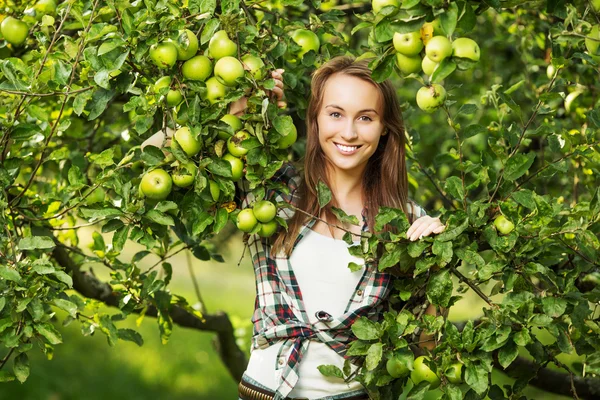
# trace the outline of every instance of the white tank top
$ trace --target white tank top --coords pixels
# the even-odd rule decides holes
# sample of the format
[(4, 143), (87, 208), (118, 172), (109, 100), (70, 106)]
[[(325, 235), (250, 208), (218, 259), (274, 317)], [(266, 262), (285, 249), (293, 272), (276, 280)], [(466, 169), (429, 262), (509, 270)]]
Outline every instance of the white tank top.
[[(363, 266), (364, 260), (350, 255), (347, 249), (348, 243), (321, 234), (309, 229), (297, 245), (289, 260), (301, 291), (304, 304), (310, 323), (318, 322), (315, 313), (325, 311), (335, 317), (342, 316), (353, 293), (365, 270), (364, 265), (359, 271), (351, 272), (347, 266), (351, 261)], [(307, 350), (299, 366), (299, 380), (288, 397), (304, 397), (312, 399), (363, 389), (362, 385), (358, 382), (345, 383), (339, 378), (326, 377), (317, 370), (318, 365), (335, 365), (342, 369), (345, 361), (342, 357), (324, 343), (311, 339)], [(275, 391), (280, 374), (283, 369), (276, 371), (275, 367), (278, 352), (284, 341), (280, 341), (265, 349), (254, 349), (251, 353), (246, 375)], [(287, 261), (284, 259), (277, 259), (278, 263)], [(351, 364), (353, 372), (357, 367)]]

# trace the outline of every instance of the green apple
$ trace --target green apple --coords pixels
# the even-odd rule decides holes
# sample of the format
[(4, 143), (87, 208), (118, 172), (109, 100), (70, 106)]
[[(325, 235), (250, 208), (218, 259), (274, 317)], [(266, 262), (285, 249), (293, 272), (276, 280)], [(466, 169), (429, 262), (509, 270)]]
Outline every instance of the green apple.
[(249, 138), (250, 134), (243, 130), (241, 130), (228, 139), (227, 144), (227, 149), (232, 155), (236, 157), (240, 157), (248, 153), (249, 150), (241, 146), (241, 142)]
[(415, 31), (413, 32), (405, 33), (401, 33), (395, 32), (393, 38), (393, 44), (396, 51), (406, 56), (413, 56), (419, 54), (424, 47), (423, 43), (421, 39), (421, 35), (420, 31)]
[(278, 139), (276, 143), (279, 149), (287, 149), (293, 145), (296, 142), (297, 138), (297, 131), (296, 127), (292, 124), (292, 129), (286, 136), (282, 136), (282, 137)]
[(421, 66), (424, 73), (429, 76), (433, 74), (433, 73), (439, 64), (431, 60), (426, 56), (424, 56), (421, 63)]
[(439, 84), (433, 84), (430, 86), (425, 86), (419, 89), (416, 96), (417, 106), (422, 110), (429, 113), (433, 112), (443, 105), (446, 98), (446, 92), (443, 86)]
[(188, 80), (195, 80), (204, 81), (211, 76), (213, 71), (213, 67), (212, 63), (209, 58), (203, 55), (200, 55), (193, 57), (183, 63), (181, 70), (183, 77)]
[(202, 147), (202, 143), (195, 138), (191, 131), (188, 127), (182, 127), (175, 132), (174, 137), (177, 142), (183, 151), (190, 157), (194, 156), (200, 151)]
[(214, 34), (209, 43), (208, 49), (212, 58), (218, 60), (224, 57), (229, 56), (237, 56), (237, 47), (236, 43), (229, 39), (229, 38), (225, 30), (220, 30)]
[(102, 187), (98, 187), (92, 191), (84, 200), (84, 204), (89, 205), (102, 202), (105, 200), (105, 196), (106, 194), (103, 188)]
[(457, 384), (459, 384), (463, 382), (462, 377), (462, 372), (463, 364), (459, 362), (455, 362), (457, 363), (454, 363), (445, 370), (444, 374), (450, 383)]
[(414, 56), (407, 56), (400, 53), (396, 53), (396, 64), (400, 70), (403, 75), (408, 75), (412, 73), (417, 73), (421, 71), (422, 67), (421, 65), (422, 63), (421, 57), (418, 54)]
[(231, 87), (236, 86), (236, 80), (244, 76), (244, 69), (240, 61), (233, 57), (229, 56), (225, 56), (217, 61), (214, 68), (214, 75), (223, 85)]
[(265, 65), (261, 58), (258, 57), (251, 54), (247, 54), (242, 57), (242, 62), (245, 69), (249, 71), (253, 78), (258, 81), (263, 79), (265, 75)]
[(514, 224), (510, 221), (503, 215), (500, 215), (494, 219), (494, 225), (496, 228), (502, 235), (506, 235), (513, 231), (514, 227)]
[(299, 59), (303, 58), (306, 53), (312, 50), (313, 51), (318, 52), (320, 47), (320, 42), (318, 36), (313, 32), (309, 30), (305, 29), (299, 29), (294, 31), (292, 35), (292, 40), (302, 48), (295, 54)]
[(450, 41), (444, 36), (435, 36), (430, 39), (425, 47), (425, 51), (427, 56), (433, 61), (439, 63), (444, 59), (452, 55), (452, 45)]
[[(221, 120), (231, 126), (234, 131), (238, 131), (242, 129), (243, 125), (241, 120), (236, 116), (232, 114), (227, 114), (221, 118)], [(218, 134), (218, 138), (223, 140), (227, 140), (232, 136), (228, 132), (223, 130), (219, 130)]]
[(163, 76), (156, 81), (154, 85), (154, 89), (156, 93), (160, 92), (161, 89), (168, 87), (170, 87), (172, 80), (173, 79), (169, 76)]
[(220, 188), (218, 184), (213, 180), (209, 180), (209, 189), (212, 199), (216, 202), (219, 200), (220, 196)]
[(372, 2), (372, 6), (373, 12), (377, 14), (383, 7), (391, 5), (397, 8), (400, 7), (400, 0), (373, 0)]
[(251, 208), (248, 208), (241, 210), (237, 216), (237, 220), (236, 224), (238, 229), (244, 232), (249, 232), (253, 230), (256, 226), (258, 222)]
[(585, 40), (585, 44), (586, 48), (591, 55), (595, 56), (600, 54), (600, 25), (594, 25)]
[(408, 367), (400, 358), (396, 357), (391, 357), (386, 363), (386, 369), (389, 375), (393, 378), (400, 378), (406, 376), (410, 373), (410, 369)]
[(472, 39), (464, 37), (455, 39), (452, 43), (452, 49), (453, 51), (452, 56), (455, 57), (468, 59), (474, 61), (479, 61), (480, 57), (480, 49), (477, 43)]
[(274, 219), (276, 215), (277, 209), (275, 205), (270, 201), (266, 200), (262, 200), (257, 202), (253, 206), (253, 211), (255, 216), (259, 222), (265, 223), (269, 222)]
[(141, 180), (140, 189), (145, 196), (151, 199), (160, 200), (167, 198), (171, 191), (172, 187), (172, 180), (170, 175), (164, 170), (159, 168), (160, 169), (155, 169), (146, 173)]
[(239, 181), (243, 175), (243, 171), (244, 165), (241, 159), (238, 158), (228, 153), (223, 156), (223, 160), (227, 161), (230, 164), (232, 172), (232, 181), (235, 182)]
[(183, 100), (183, 95), (180, 90), (169, 90), (166, 96), (166, 101), (168, 106), (173, 107), (174, 107), (180, 104)]
[(188, 60), (196, 55), (198, 48), (198, 39), (196, 35), (189, 29), (181, 30), (180, 29), (178, 37), (174, 44), (176, 45), (178, 54), (177, 57), (178, 60)]
[(213, 76), (206, 81), (206, 85), (207, 89), (206, 93), (203, 95), (203, 98), (209, 100), (210, 104), (213, 104), (222, 99), (225, 95), (227, 91), (227, 87), (219, 82), (217, 78)]
[(421, 356), (416, 358), (413, 364), (413, 370), (411, 373), (411, 378), (414, 384), (417, 385), (422, 381), (426, 381), (430, 383), (430, 390), (438, 387), (440, 383), (439, 377), (429, 368), (425, 362), (426, 360), (430, 360), (429, 357)]
[(547, 77), (550, 81), (553, 78), (556, 71), (556, 69), (553, 64), (549, 64), (547, 67), (546, 72)]
[(162, 69), (166, 69), (170, 68), (174, 66), (177, 60), (177, 48), (173, 43), (169, 42), (164, 42), (151, 46), (149, 54), (151, 59), (157, 67)]
[(260, 223), (258, 234), (261, 237), (266, 237), (264, 238), (270, 237), (274, 234), (275, 234), (279, 226), (276, 220), (271, 220), (270, 222), (264, 223)]
[(26, 40), (29, 34), (29, 30), (28, 25), (24, 22), (18, 19), (9, 16), (4, 19), (0, 25), (0, 31), (5, 40), (9, 43), (15, 46), (19, 46), (23, 44)]
[(181, 168), (179, 168), (172, 173), (172, 179), (174, 184), (179, 187), (183, 188), (191, 186), (194, 182), (197, 169), (196, 165), (193, 163), (187, 163)]

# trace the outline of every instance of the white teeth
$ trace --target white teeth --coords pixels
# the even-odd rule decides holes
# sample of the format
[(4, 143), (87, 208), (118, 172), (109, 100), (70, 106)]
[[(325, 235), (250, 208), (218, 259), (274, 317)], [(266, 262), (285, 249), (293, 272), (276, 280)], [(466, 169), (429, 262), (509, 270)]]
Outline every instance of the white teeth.
[(340, 149), (345, 152), (352, 152), (356, 150), (359, 146), (347, 146), (339, 144), (336, 144), (336, 146)]

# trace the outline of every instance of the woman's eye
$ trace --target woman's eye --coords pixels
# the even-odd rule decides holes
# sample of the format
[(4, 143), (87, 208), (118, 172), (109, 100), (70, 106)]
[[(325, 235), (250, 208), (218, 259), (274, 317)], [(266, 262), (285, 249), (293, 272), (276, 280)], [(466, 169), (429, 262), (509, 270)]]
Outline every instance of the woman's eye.
[(370, 117), (366, 116), (361, 116), (360, 119), (362, 119), (364, 121), (372, 121), (372, 119)]
[(334, 118), (338, 118), (342, 115), (338, 112), (334, 112), (330, 113), (330, 117), (331, 116)]

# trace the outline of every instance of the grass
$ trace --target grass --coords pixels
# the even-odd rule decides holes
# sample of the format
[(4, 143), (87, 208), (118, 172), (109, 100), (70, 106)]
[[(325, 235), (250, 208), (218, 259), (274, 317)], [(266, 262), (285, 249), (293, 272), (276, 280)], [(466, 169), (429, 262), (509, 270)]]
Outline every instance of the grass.
[[(30, 352), (31, 375), (25, 384), (14, 382), (2, 384), (0, 400), (81, 400), (112, 399), (143, 400), (230, 399), (237, 398), (237, 383), (229, 375), (212, 345), (213, 334), (175, 326), (169, 343), (165, 345), (161, 344), (156, 323), (153, 318), (147, 318), (136, 328), (136, 317), (132, 316), (118, 325), (121, 329), (127, 327), (137, 329), (143, 336), (145, 343), (141, 348), (132, 343), (120, 341), (115, 347), (110, 347), (101, 331), (90, 337), (82, 337), (77, 321), (66, 327), (60, 327), (64, 343), (55, 347), (53, 359), (48, 361), (38, 349)], [(240, 266), (236, 266), (242, 253), (241, 236), (237, 235), (221, 248), (226, 263), (193, 261), (192, 266), (200, 287), (201, 294), (209, 313), (219, 310), (227, 312), (243, 339), (239, 344), (248, 351), (251, 331), (250, 319), (253, 311), (255, 293), (253, 271), (247, 254)], [(185, 254), (181, 253), (170, 259), (173, 269), (173, 279), (170, 287), (172, 292), (185, 296), (192, 305), (197, 301), (189, 273)], [(478, 317), (485, 303), (471, 292), (465, 295), (458, 305), (452, 308), (450, 318), (455, 321)], [(529, 399), (561, 400), (569, 397), (555, 396), (531, 387), (525, 392)], [(514, 380), (495, 370), (493, 378), (498, 385), (511, 384)], [(143, 247), (128, 243), (122, 259), (127, 260)], [(91, 231), (81, 233), (82, 247), (90, 242)], [(99, 278), (106, 279), (107, 275), (100, 266), (92, 267)], [(440, 397), (440, 391), (431, 391), (426, 398), (432, 400)], [(146, 268), (158, 260), (149, 256), (145, 260)], [(114, 313), (114, 309), (106, 308), (105, 312)], [(59, 322), (64, 318), (59, 313)], [(110, 234), (105, 239), (109, 242)]]

